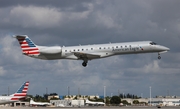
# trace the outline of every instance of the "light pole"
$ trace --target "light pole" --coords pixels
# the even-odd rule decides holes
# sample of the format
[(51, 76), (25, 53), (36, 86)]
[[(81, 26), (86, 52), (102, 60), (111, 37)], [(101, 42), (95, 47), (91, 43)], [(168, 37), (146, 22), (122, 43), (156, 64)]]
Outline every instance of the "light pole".
[(150, 107), (151, 105), (151, 86), (149, 87), (150, 89)]
[(143, 98), (143, 93), (141, 93), (141, 98)]
[(67, 87), (68, 91), (68, 96), (69, 98), (70, 90), (69, 92), (70, 87), (69, 86)]
[[(104, 86), (104, 103), (106, 103), (106, 86)], [(105, 106), (105, 105), (104, 104), (104, 106)]]
[(48, 88), (46, 86), (46, 94), (48, 94)]

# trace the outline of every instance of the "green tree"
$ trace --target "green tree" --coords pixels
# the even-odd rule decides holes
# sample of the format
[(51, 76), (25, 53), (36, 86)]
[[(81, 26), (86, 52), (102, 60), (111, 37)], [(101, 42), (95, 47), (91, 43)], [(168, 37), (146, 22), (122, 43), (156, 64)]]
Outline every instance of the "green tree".
[(120, 102), (124, 104), (122, 105), (128, 105), (129, 104), (126, 100), (123, 100)]
[(110, 104), (110, 97), (108, 95), (105, 99), (105, 104), (108, 105)]
[(138, 100), (134, 100), (133, 103), (134, 104), (139, 104), (139, 101)]
[(121, 101), (119, 96), (113, 96), (110, 101), (111, 104), (115, 104), (116, 105), (120, 104)]

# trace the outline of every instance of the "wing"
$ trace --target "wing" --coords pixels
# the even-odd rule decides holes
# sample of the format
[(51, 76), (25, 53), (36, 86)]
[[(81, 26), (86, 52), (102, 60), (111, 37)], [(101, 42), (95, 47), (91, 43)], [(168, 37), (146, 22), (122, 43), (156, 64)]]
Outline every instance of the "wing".
[(80, 59), (88, 59), (89, 60), (99, 58), (101, 57), (101, 55), (93, 54), (95, 53), (90, 53), (78, 52), (74, 52), (74, 55)]

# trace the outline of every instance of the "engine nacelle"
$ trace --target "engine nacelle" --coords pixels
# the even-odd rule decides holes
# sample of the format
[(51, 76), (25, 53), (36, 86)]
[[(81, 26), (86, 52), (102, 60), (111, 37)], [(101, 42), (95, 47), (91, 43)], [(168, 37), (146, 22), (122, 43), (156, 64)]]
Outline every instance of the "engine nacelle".
[(45, 54), (57, 54), (62, 52), (62, 48), (59, 46), (55, 46), (53, 47), (40, 47), (39, 49), (40, 53)]

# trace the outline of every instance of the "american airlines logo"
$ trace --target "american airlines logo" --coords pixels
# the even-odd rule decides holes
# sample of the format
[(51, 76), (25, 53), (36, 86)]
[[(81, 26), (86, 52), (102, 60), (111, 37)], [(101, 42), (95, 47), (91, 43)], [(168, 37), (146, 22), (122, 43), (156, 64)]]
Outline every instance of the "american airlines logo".
[(125, 47), (123, 48), (115, 48), (112, 50), (113, 52), (120, 51), (134, 51), (143, 50), (143, 48), (141, 47)]

